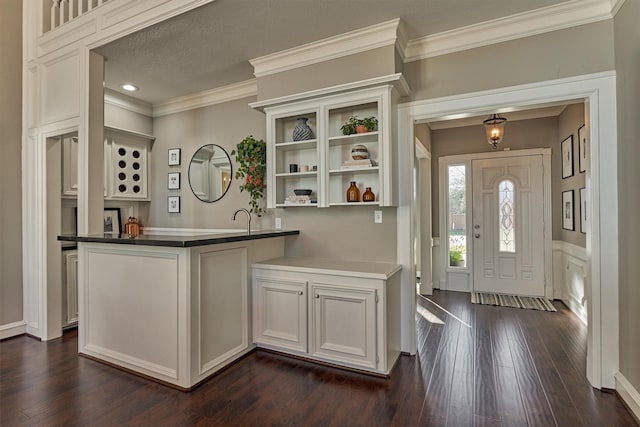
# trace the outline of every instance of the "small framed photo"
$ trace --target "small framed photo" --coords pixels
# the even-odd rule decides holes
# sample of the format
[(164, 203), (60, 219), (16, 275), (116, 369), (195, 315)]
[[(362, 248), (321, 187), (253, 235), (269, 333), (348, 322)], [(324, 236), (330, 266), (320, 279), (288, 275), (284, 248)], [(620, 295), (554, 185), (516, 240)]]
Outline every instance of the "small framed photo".
[(564, 140), (563, 140), (561, 144), (562, 164), (562, 178), (564, 179), (570, 177), (574, 175), (573, 164), (573, 135), (571, 135)]
[(168, 165), (171, 166), (177, 166), (181, 164), (181, 149), (179, 148), (173, 148), (168, 150)]
[(168, 213), (180, 213), (180, 196), (169, 196), (168, 199)]
[(104, 232), (106, 234), (121, 234), (121, 225), (120, 208), (104, 208), (103, 220)]
[(586, 188), (582, 188), (579, 190), (580, 200), (580, 232), (586, 234), (587, 222), (587, 205)]
[(575, 231), (574, 214), (574, 190), (570, 190), (562, 192), (562, 228), (566, 230)]
[(180, 183), (181, 173), (179, 172), (171, 172), (173, 173), (168, 173), (168, 189), (171, 190), (180, 189)]
[(583, 124), (578, 130), (578, 134), (579, 146), (578, 144), (579, 152), (579, 172), (582, 173), (586, 171), (587, 163), (587, 149), (588, 145), (587, 143), (586, 128)]

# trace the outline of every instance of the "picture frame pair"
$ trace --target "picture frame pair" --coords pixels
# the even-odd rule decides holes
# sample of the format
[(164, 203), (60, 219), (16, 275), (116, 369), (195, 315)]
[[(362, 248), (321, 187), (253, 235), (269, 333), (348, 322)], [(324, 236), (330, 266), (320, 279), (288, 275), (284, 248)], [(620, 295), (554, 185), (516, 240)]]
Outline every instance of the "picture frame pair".
[[(562, 165), (562, 178), (565, 179), (574, 176), (573, 143), (573, 134), (565, 138), (561, 143)], [(584, 124), (578, 129), (578, 169), (580, 173), (586, 172), (587, 162), (587, 148), (588, 146), (586, 138), (586, 128)]]
[[(568, 190), (563, 192), (562, 193), (562, 228), (571, 231), (575, 231), (574, 204), (574, 190)], [(586, 235), (587, 219), (587, 199), (586, 188), (584, 187), (579, 189), (580, 215), (580, 232)]]

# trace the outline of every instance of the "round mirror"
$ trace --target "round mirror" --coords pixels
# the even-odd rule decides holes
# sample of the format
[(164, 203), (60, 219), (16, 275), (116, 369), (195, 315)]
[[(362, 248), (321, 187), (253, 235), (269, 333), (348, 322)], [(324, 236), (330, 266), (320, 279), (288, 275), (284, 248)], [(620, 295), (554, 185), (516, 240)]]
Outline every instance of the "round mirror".
[(194, 195), (200, 200), (204, 202), (214, 202), (222, 198), (228, 190), (232, 179), (232, 169), (231, 160), (227, 152), (221, 146), (214, 144), (207, 144), (198, 149), (193, 156), (190, 162), (189, 169), (189, 184)]

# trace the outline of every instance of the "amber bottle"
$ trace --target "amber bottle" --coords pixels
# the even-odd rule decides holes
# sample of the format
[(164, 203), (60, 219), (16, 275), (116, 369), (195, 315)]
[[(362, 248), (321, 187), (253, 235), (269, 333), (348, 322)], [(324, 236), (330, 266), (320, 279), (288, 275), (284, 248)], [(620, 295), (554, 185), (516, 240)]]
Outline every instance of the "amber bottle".
[(351, 181), (350, 186), (347, 191), (347, 202), (359, 202), (360, 200), (360, 191), (358, 187), (357, 186), (355, 181)]
[(375, 194), (371, 191), (371, 187), (366, 187), (366, 191), (363, 193), (362, 200), (364, 202), (374, 202), (375, 200)]

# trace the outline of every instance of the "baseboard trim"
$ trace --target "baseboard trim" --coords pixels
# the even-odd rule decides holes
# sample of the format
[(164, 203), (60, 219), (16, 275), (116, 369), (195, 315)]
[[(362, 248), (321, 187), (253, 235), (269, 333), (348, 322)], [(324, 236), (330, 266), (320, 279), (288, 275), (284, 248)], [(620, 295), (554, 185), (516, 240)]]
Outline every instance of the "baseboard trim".
[(0, 340), (2, 340), (16, 336), (26, 334), (26, 321), (19, 321), (3, 325), (0, 325)]
[(640, 423), (640, 394), (630, 382), (626, 379), (622, 373), (618, 371), (614, 376), (616, 384), (616, 392), (626, 406), (633, 415), (639, 425)]

